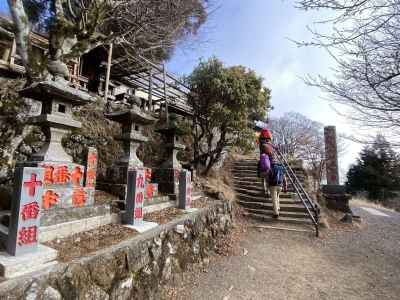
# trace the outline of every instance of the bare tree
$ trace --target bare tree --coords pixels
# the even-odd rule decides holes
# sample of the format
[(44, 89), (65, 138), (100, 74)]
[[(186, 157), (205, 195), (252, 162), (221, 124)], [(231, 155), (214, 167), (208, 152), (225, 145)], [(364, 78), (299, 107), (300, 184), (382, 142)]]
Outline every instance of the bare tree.
[(295, 112), (284, 113), (283, 117), (277, 118), (271, 118), (269, 124), (273, 135), (274, 143), (278, 145), (284, 145), (286, 154), (293, 159), (299, 159), (303, 158), (303, 147), (313, 142), (314, 137), (319, 135), (322, 131), (323, 125), (310, 119), (299, 113)]
[[(15, 29), (17, 49), (27, 73), (27, 78), (31, 80), (37, 77), (45, 77), (49, 75), (55, 77), (67, 77), (69, 73), (64, 61), (79, 56), (99, 46), (114, 42), (120, 58), (124, 56), (125, 62), (132, 56), (142, 55), (148, 58), (164, 59), (170, 56), (177, 42), (195, 33), (207, 17), (207, 0), (167, 0), (163, 1), (151, 0), (122, 0), (118, 1), (104, 0), (8, 0), (11, 14)], [(38, 13), (47, 23), (49, 38), (49, 47), (47, 63), (37, 66), (37, 58), (33, 57), (28, 38), (32, 27), (32, 21), (39, 20)]]
[(293, 112), (289, 112), (278, 118), (271, 118), (270, 123), (270, 128), (272, 132), (274, 143), (284, 150), (290, 161), (300, 159), (304, 161), (313, 181), (313, 187), (315, 191), (317, 191), (324, 176), (325, 166), (325, 150), (323, 130), (323, 125), (308, 118), (299, 113)]
[[(351, 112), (348, 116), (363, 126), (367, 126), (390, 129), (394, 135), (400, 135), (400, 46), (398, 42), (400, 38), (400, 1), (396, 0), (299, 0), (296, 5), (303, 10), (324, 10), (331, 11), (333, 17), (320, 22), (320, 29), (309, 29), (313, 34), (313, 40), (309, 42), (299, 42), (299, 45), (321, 47), (327, 50), (337, 63), (334, 79), (329, 79), (322, 76), (309, 77), (305, 80), (310, 85), (318, 87), (329, 94), (334, 101), (346, 105), (351, 108)], [(329, 24), (330, 32), (320, 32), (322, 27), (326, 28)]]

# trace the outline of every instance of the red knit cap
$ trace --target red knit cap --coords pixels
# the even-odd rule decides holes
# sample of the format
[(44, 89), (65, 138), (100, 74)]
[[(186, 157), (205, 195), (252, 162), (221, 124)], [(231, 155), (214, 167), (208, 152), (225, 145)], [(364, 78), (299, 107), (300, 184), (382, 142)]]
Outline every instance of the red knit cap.
[(260, 135), (261, 138), (270, 139), (272, 139), (272, 135), (270, 131), (267, 129), (262, 129)]

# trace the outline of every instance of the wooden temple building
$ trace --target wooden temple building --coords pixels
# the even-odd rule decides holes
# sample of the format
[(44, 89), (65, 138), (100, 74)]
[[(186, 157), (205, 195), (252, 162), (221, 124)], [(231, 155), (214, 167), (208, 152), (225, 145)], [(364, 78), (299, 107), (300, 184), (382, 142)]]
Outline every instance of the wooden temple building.
[[(72, 87), (100, 96), (105, 101), (121, 100), (126, 94), (139, 96), (142, 100), (142, 108), (147, 111), (173, 113), (184, 116), (192, 116), (192, 108), (188, 105), (187, 100), (189, 89), (184, 83), (175, 76), (167, 71), (164, 64), (158, 64), (140, 56), (128, 59), (118, 54), (118, 49), (114, 48), (113, 56), (113, 44), (105, 47), (101, 46), (90, 51), (79, 58), (70, 60), (67, 64), (70, 71), (69, 81)], [(13, 78), (23, 75), (25, 71), (16, 49), (16, 45), (10, 21), (4, 17), (0, 17), (0, 76)], [(31, 32), (30, 37), (33, 50), (44, 56), (48, 48), (48, 38), (42, 34)]]

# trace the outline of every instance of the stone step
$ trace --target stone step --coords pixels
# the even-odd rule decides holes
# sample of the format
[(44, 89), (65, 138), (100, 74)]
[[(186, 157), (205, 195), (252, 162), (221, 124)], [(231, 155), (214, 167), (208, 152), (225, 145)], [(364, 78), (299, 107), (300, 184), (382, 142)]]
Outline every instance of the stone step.
[[(237, 177), (241, 177), (249, 175), (252, 177), (252, 176), (257, 175), (257, 167), (255, 166), (253, 167), (236, 167), (232, 168), (232, 174), (233, 174)], [(307, 178), (308, 177), (303, 174), (299, 174), (295, 173), (296, 177), (302, 182), (304, 182)], [(289, 179), (288, 180), (289, 182)]]
[(248, 175), (253, 176), (258, 174), (257, 169), (251, 170), (250, 169), (244, 170), (237, 170), (233, 169), (232, 172), (235, 176), (244, 176)]
[[(238, 200), (237, 203), (242, 206), (248, 208), (258, 209), (271, 210), (272, 212), (273, 206), (272, 208), (272, 203), (264, 202), (256, 202), (242, 201)], [(299, 212), (306, 213), (306, 210), (304, 206), (299, 204), (283, 204), (283, 202), (280, 206), (282, 212)]]
[(234, 182), (233, 185), (234, 189), (240, 189), (251, 190), (255, 191), (264, 192), (264, 186), (262, 182)]
[[(307, 213), (289, 212), (285, 212), (281, 211), (279, 216), (282, 217), (297, 219), (303, 219), (310, 220), (310, 218), (308, 214)], [(272, 217), (274, 213), (270, 210), (254, 209), (248, 208), (244, 208), (247, 212), (261, 215), (270, 216)]]
[(234, 163), (234, 167), (254, 167), (258, 165), (258, 160), (253, 160), (255, 161), (248, 161), (244, 162), (244, 161)]
[(276, 219), (271, 216), (268, 216), (263, 214), (259, 214), (247, 212), (244, 212), (243, 215), (249, 217), (262, 221), (277, 224), (290, 224), (309, 225), (313, 225), (311, 220), (294, 218), (286, 217), (279, 217), (279, 219)]
[[(264, 193), (264, 188), (258, 189), (257, 190), (255, 189), (250, 190), (250, 189), (239, 188), (235, 188), (235, 190), (238, 196), (242, 196), (240, 195), (254, 197), (265, 199), (265, 197), (270, 197)], [(283, 192), (279, 194), (281, 198), (286, 199), (294, 199), (295, 195), (292, 193), (283, 193)]]
[[(238, 173), (233, 172), (233, 179), (238, 181), (253, 180), (257, 180), (261, 181), (261, 178), (257, 176), (257, 172)], [(301, 183), (304, 183), (305, 180), (298, 178)], [(291, 184), (291, 182), (289, 178), (287, 177), (288, 184)]]
[[(247, 199), (244, 197), (237, 197), (238, 199), (238, 201), (248, 203), (262, 203), (260, 204), (267, 203), (272, 204), (272, 199), (270, 198), (255, 198)], [(283, 204), (287, 204), (298, 205), (303, 206), (302, 202), (290, 199), (280, 199), (280, 203)]]
[(246, 165), (248, 166), (244, 165), (240, 166), (241, 165), (237, 166), (237, 165), (232, 167), (232, 170), (237, 171), (255, 170), (257, 170), (257, 164), (253, 165)]
[[(258, 189), (256, 190), (262, 189), (263, 191), (263, 180), (262, 182), (261, 178), (256, 178), (250, 179), (246, 178), (242, 180), (238, 179), (234, 179), (233, 182), (234, 186), (238, 188), (250, 189)], [(289, 181), (287, 185), (289, 191), (291, 192), (295, 192), (293, 186)]]
[[(249, 201), (262, 202), (266, 200), (272, 198), (268, 195), (263, 194), (259, 195), (252, 195), (241, 193), (236, 193), (237, 197), (240, 199), (246, 200)], [(281, 194), (280, 195), (280, 199), (284, 200), (293, 201), (299, 201), (299, 199), (293, 198), (291, 194), (283, 193)]]
[(234, 181), (258, 181), (262, 182), (261, 179), (262, 178), (257, 177), (256, 174), (252, 176), (233, 176)]
[[(234, 186), (235, 190), (241, 193), (243, 193), (242, 191), (246, 190), (247, 191), (252, 191), (255, 193), (260, 193), (264, 194), (264, 188), (262, 183), (250, 182), (247, 182), (243, 183), (234, 183)], [(288, 194), (293, 194), (291, 195), (296, 196), (297, 194), (293, 187), (290, 185), (288, 185)], [(283, 194), (282, 192), (281, 196)]]

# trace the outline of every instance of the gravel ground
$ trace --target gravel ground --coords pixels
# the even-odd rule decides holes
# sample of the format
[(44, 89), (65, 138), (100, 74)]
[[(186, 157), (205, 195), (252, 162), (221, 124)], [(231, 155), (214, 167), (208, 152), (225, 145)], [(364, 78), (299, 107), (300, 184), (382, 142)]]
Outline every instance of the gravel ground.
[(400, 299), (400, 213), (379, 209), (390, 217), (374, 215), (356, 206), (354, 211), (361, 216), (363, 225), (361, 228), (344, 228), (326, 231), (319, 240), (310, 233), (250, 228), (237, 246), (241, 248), (238, 255), (226, 257), (212, 256), (208, 270), (200, 270), (186, 273), (180, 282), (175, 283), (174, 288), (179, 292), (173, 299), (220, 299), (224, 300), (239, 299), (380, 299)]

